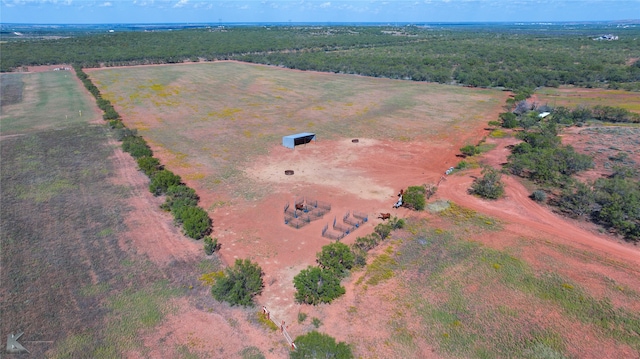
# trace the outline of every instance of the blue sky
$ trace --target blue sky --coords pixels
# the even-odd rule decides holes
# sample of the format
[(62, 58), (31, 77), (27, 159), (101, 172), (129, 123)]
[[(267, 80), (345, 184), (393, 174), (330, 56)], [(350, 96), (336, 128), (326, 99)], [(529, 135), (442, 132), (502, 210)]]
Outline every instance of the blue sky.
[(640, 19), (640, 0), (416, 0), (412, 1), (364, 0), (335, 1), (330, 0), (158, 0), (0, 0), (0, 23), (40, 23), (44, 24), (59, 23), (130, 23), (241, 22), (410, 22), (414, 23), (435, 22), (472, 22), (505, 21), (540, 22), (561, 21), (594, 21)]

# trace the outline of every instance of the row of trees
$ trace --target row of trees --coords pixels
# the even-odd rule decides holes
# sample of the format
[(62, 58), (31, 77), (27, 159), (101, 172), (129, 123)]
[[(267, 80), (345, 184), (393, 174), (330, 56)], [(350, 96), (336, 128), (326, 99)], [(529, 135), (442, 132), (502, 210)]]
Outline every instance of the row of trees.
[(185, 185), (179, 176), (164, 168), (157, 159), (153, 157), (153, 152), (144, 139), (137, 135), (137, 130), (126, 128), (123, 123), (120, 116), (108, 100), (102, 98), (99, 90), (92, 82), (80, 66), (74, 66), (76, 73), (87, 89), (96, 99), (97, 104), (104, 112), (103, 118), (109, 122), (110, 127), (115, 130), (115, 137), (122, 142), (122, 149), (136, 159), (139, 169), (150, 178), (149, 190), (155, 196), (165, 195), (165, 202), (161, 207), (173, 214), (176, 224), (181, 225), (185, 236), (196, 239), (201, 239), (211, 232), (212, 226), (212, 221), (205, 210), (198, 206), (199, 198), (194, 190)]
[(620, 29), (621, 40), (595, 42), (586, 33), (524, 33), (511, 27), (466, 29), (460, 30), (408, 27), (401, 28), (385, 27), (274, 27), (268, 28), (228, 28), (225, 32), (208, 29), (156, 32), (131, 32), (108, 34), (98, 34), (46, 41), (13, 41), (3, 44), (3, 59), (0, 70), (7, 71), (17, 67), (43, 64), (72, 63), (93, 67), (132, 64), (169, 63), (200, 60), (232, 59), (299, 69), (444, 83), (456, 83), (481, 87), (531, 88), (569, 84), (584, 86), (598, 86), (609, 85), (616, 88), (639, 89), (640, 67), (640, 51), (632, 39), (640, 34), (638, 29)]

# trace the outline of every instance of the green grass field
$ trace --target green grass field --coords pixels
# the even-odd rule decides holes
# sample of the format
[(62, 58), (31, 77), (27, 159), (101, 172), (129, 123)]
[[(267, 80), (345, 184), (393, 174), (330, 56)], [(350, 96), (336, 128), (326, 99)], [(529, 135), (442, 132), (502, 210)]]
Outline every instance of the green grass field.
[(3, 83), (2, 87), (2, 114), (0, 118), (0, 127), (3, 135), (12, 135), (35, 131), (65, 127), (73, 124), (86, 123), (95, 117), (94, 104), (90, 102), (82, 87), (78, 85), (75, 75), (69, 71), (51, 71), (47, 72), (20, 74), (0, 74), (0, 79)]

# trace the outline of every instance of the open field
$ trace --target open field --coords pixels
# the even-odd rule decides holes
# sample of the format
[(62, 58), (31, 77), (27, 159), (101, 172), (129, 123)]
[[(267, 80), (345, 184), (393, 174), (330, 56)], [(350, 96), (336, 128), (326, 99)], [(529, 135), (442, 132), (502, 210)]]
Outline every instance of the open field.
[(621, 90), (593, 89), (574, 87), (563, 87), (557, 88), (543, 88), (535, 91), (535, 95), (536, 101), (541, 105), (547, 104), (552, 107), (561, 106), (572, 108), (579, 106), (593, 107), (598, 105), (607, 106), (621, 107), (633, 112), (640, 113), (640, 93)]
[[(597, 232), (594, 227), (564, 218), (528, 199), (529, 191), (513, 177), (506, 177), (507, 197), (488, 202), (466, 194), (479, 168), (454, 174), (441, 183), (434, 199), (456, 203), (449, 210), (415, 213), (404, 208), (392, 209), (398, 189), (438, 181), (446, 169), (456, 164), (460, 146), (477, 142), (488, 133), (483, 127), (501, 111), (507, 94), (502, 92), (289, 70), (227, 62), (219, 63), (88, 70), (100, 91), (111, 100), (129, 127), (138, 129), (164, 164), (197, 190), (214, 221), (214, 235), (222, 242), (221, 258), (228, 264), (236, 258), (250, 258), (258, 262), (265, 272), (265, 289), (257, 303), (267, 306), (277, 318), (285, 320), (293, 337), (319, 326), (320, 330), (353, 345), (356, 356), (371, 358), (444, 357), (633, 357), (640, 349), (640, 283), (638, 250)], [(235, 332), (244, 332), (245, 354), (257, 347), (266, 358), (278, 358), (285, 354), (284, 339), (258, 331), (251, 312), (226, 308), (210, 299), (205, 289), (195, 292), (195, 306), (185, 301), (152, 332), (142, 336), (151, 356), (229, 356), (242, 356)], [(353, 272), (343, 283), (348, 293), (330, 305), (308, 306), (294, 304), (292, 278), (315, 259), (315, 253), (331, 241), (320, 236), (322, 226), (350, 210), (368, 213), (370, 221), (342, 240), (348, 244), (372, 231), (379, 211), (410, 218), (408, 227), (374, 252), (365, 269)], [(303, 195), (332, 204), (329, 215), (298, 230), (283, 224), (283, 205)], [(488, 139), (487, 144), (495, 147), (478, 160), (496, 165), (505, 161), (512, 138)], [(161, 238), (151, 249), (144, 241), (132, 241), (130, 246), (163, 264), (164, 252), (178, 250)], [(281, 146), (281, 135), (305, 131), (318, 133), (318, 141), (290, 150)], [(293, 176), (284, 176), (285, 169), (296, 170)], [(308, 319), (298, 321), (298, 313), (305, 313)], [(170, 351), (160, 351), (166, 343)]]
[(36, 130), (43, 130), (66, 127), (73, 124), (86, 123), (100, 118), (89, 94), (83, 91), (75, 75), (70, 71), (51, 71), (46, 72), (23, 74), (0, 74), (3, 83), (2, 94), (2, 111), (0, 117), (0, 125), (2, 129), (2, 136), (13, 135)]
[[(215, 309), (216, 313), (194, 310), (198, 317), (216, 325), (219, 334), (229, 336), (225, 341), (239, 346), (229, 356), (251, 345), (267, 346), (255, 341), (233, 341), (240, 331), (247, 333), (261, 330), (250, 325), (233, 327), (220, 315), (230, 309), (213, 301), (205, 290), (199, 290), (198, 274), (219, 269), (219, 262), (212, 258), (205, 259), (200, 245), (185, 238), (172, 224), (170, 215), (159, 210), (161, 200), (148, 193), (148, 179), (136, 170), (134, 161), (119, 149), (104, 126), (89, 123), (93, 118), (86, 116), (69, 123), (46, 114), (56, 113), (56, 104), (72, 94), (76, 101), (89, 98), (78, 81), (69, 81), (57, 73), (23, 74), (25, 82), (47, 83), (50, 91), (44, 100), (37, 88), (25, 88), (24, 96), (44, 105), (25, 122), (10, 125), (13, 136), (5, 136), (4, 124), (0, 147), (2, 162), (0, 225), (1, 229), (0, 314), (0, 332), (4, 338), (11, 333), (25, 332), (19, 341), (30, 351), (30, 357), (84, 358), (148, 357), (153, 349), (156, 357), (184, 357), (190, 352), (179, 345), (163, 345), (160, 353), (136, 338), (162, 323), (166, 315), (174, 315), (179, 307), (174, 302), (182, 300), (181, 311), (194, 305), (183, 299), (192, 293)], [(29, 113), (31, 104), (17, 100), (11, 111)], [(164, 256), (158, 257), (144, 250), (144, 246), (161, 248)], [(79, 104), (90, 113), (97, 113), (89, 101)]]

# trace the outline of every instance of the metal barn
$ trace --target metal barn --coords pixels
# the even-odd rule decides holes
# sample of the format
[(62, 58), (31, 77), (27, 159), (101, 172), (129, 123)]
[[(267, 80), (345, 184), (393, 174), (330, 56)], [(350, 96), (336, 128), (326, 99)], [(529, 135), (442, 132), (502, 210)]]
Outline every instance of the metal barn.
[(292, 135), (283, 136), (282, 141), (283, 146), (293, 149), (296, 145), (305, 144), (316, 140), (316, 133), (304, 133), (300, 133)]

